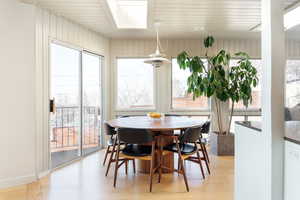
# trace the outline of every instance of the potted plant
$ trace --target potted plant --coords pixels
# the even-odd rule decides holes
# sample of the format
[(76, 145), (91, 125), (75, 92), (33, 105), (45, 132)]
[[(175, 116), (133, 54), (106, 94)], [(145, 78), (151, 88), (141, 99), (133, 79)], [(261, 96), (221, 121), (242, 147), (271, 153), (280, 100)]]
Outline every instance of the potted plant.
[(210, 56), (208, 53), (214, 42), (213, 36), (209, 36), (204, 39), (204, 46), (206, 50), (205, 57), (207, 61), (207, 68), (199, 56), (190, 56), (188, 53), (184, 51), (177, 56), (177, 61), (181, 69), (188, 70), (192, 73), (188, 78), (187, 82), (188, 88), (187, 92), (192, 94), (194, 99), (201, 96), (212, 97), (213, 108), (216, 127), (216, 130), (210, 133), (210, 138), (211, 150), (214, 154), (221, 155), (234, 155), (234, 138), (230, 130), (235, 103), (242, 101), (243, 105), (247, 108), (252, 101), (252, 88), (256, 86), (258, 82), (257, 71), (250, 61), (248, 54), (244, 52), (239, 52), (234, 54), (234, 57), (239, 59), (236, 66), (229, 66), (231, 57), (230, 53), (226, 52), (225, 50), (221, 50), (215, 55)]

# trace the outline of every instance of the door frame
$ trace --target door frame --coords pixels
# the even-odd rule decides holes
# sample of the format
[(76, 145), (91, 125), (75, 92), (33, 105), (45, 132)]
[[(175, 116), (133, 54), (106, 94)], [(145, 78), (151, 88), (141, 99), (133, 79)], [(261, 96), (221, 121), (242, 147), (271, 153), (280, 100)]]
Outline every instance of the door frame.
[[(51, 91), (51, 45), (52, 43), (58, 45), (78, 51), (80, 52), (79, 59), (79, 87), (80, 97), (79, 102), (80, 110), (82, 111), (83, 105), (82, 99), (83, 97), (83, 89), (82, 84), (83, 76), (82, 78), (83, 66), (82, 57), (83, 53), (91, 54), (100, 57), (100, 75), (101, 91), (100, 89), (101, 95), (101, 108), (100, 112), (101, 118), (100, 117), (101, 122), (99, 123), (103, 124), (104, 118), (104, 92), (105, 92), (104, 88), (105, 58), (104, 56), (94, 51), (86, 49), (76, 45), (66, 42), (51, 38), (49, 38), (48, 45), (48, 68), (46, 72), (44, 70), (43, 75), (47, 77), (47, 86), (45, 87), (47, 90), (47, 96), (44, 100), (44, 104), (47, 109), (44, 112), (44, 118), (43, 123), (46, 127), (47, 132), (46, 134), (47, 138), (48, 160), (48, 167), (49, 171), (55, 170), (55, 169), (63, 167), (81, 159), (93, 153), (97, 152), (97, 151), (89, 153), (84, 155), (83, 152), (83, 133), (82, 135), (83, 119), (82, 112), (80, 114), (80, 125), (79, 154), (78, 158), (72, 160), (62, 164), (55, 168), (51, 168), (51, 152), (50, 139), (49, 141), (50, 135), (50, 117), (51, 113), (49, 111), (49, 103)], [(104, 142), (103, 126), (101, 124), (100, 134), (100, 138), (99, 149), (103, 149), (105, 145)], [(38, 118), (37, 124), (39, 120)]]

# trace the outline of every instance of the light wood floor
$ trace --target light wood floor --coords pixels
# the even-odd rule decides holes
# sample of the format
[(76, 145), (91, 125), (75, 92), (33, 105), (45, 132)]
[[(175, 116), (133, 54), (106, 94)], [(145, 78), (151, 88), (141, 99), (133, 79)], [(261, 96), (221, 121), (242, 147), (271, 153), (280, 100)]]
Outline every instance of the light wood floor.
[(113, 170), (111, 170), (109, 176), (105, 178), (104, 173), (106, 168), (101, 165), (103, 158), (104, 152), (102, 151), (87, 157), (80, 161), (63, 168), (55, 171), (51, 175), (31, 184), (16, 187), (3, 190), (0, 190), (0, 200), (170, 200), (233, 200), (233, 171), (234, 173), (233, 157), (215, 157), (211, 156), (211, 168), (212, 174), (204, 180), (201, 177), (199, 166), (190, 162), (186, 162), (186, 167), (187, 175), (190, 187), (190, 192), (186, 192), (182, 176), (177, 176), (177, 174), (164, 174), (160, 184), (157, 183), (156, 176), (154, 180), (153, 192), (149, 194), (148, 176), (140, 173), (134, 175), (132, 171), (126, 176), (123, 169), (119, 170), (118, 180), (116, 189), (113, 188)]

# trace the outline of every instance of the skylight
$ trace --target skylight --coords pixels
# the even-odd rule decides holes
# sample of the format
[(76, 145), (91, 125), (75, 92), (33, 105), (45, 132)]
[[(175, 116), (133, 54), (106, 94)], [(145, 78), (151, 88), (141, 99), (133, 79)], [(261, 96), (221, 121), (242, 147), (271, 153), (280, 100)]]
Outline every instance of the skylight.
[(146, 29), (147, 27), (148, 4), (147, 0), (106, 0), (108, 4), (115, 22), (118, 29)]
[(289, 29), (295, 26), (300, 24), (300, 8), (299, 6), (287, 12), (284, 16), (284, 25), (286, 29)]

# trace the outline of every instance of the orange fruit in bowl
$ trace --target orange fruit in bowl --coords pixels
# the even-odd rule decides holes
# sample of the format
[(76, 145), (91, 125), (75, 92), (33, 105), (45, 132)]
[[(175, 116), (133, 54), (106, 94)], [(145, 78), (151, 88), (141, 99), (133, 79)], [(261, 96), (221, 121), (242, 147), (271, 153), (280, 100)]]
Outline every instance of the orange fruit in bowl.
[(153, 112), (149, 112), (148, 115), (149, 117), (154, 118), (160, 118), (161, 116), (161, 114), (159, 113)]

